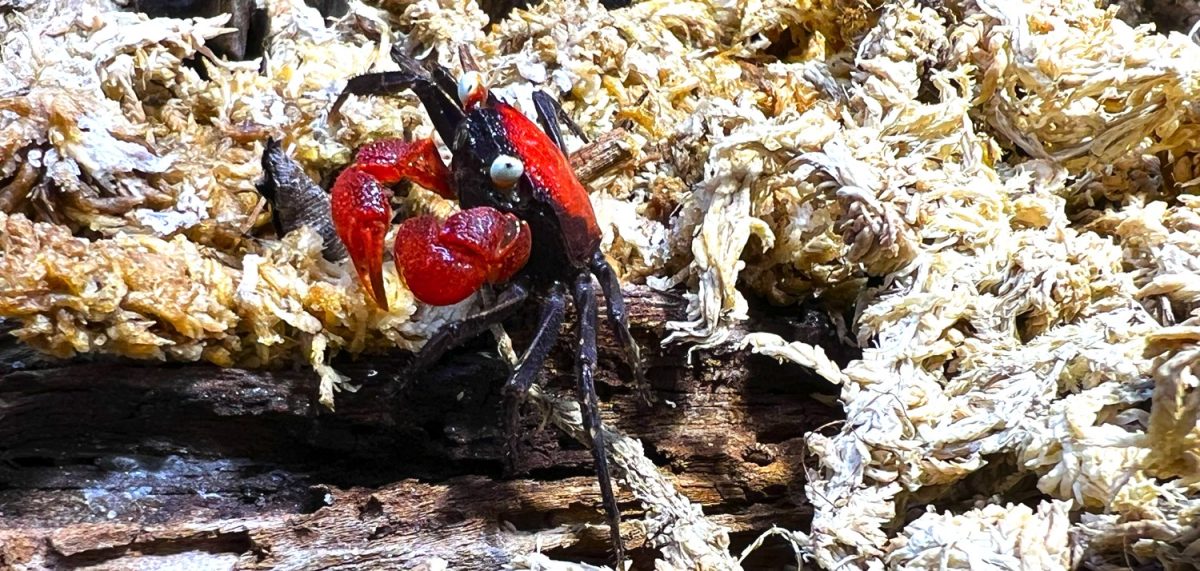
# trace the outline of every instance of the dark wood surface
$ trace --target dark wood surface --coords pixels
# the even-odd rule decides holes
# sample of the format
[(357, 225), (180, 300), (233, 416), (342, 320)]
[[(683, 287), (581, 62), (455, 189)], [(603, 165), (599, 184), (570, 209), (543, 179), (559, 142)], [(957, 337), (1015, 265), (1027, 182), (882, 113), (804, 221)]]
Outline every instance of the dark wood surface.
[[(453, 569), (491, 569), (539, 546), (550, 557), (606, 564), (609, 549), (588, 451), (551, 426), (540, 427), (540, 412), (526, 406), (521, 449), (513, 473), (506, 468), (498, 390), (508, 372), (484, 336), (449, 356), (409, 390), (396, 394), (384, 390), (409, 357), (403, 354), (345, 359), (335, 365), (363, 386), (358, 392), (338, 394), (336, 413), (316, 404), (316, 377), (301, 366), (269, 371), (107, 360), (52, 362), (5, 339), (0, 359), (0, 568), (150, 569), (192, 565), (198, 568), (397, 569), (434, 565), (438, 556)], [(716, 522), (729, 527), (736, 551), (772, 525), (805, 529), (811, 512), (803, 497), (804, 433), (837, 419), (841, 411), (813, 395), (837, 391), (799, 367), (730, 349), (696, 352), (689, 364), (685, 347), (660, 349), (664, 322), (682, 317), (684, 303), (679, 296), (633, 287), (627, 291), (635, 333), (642, 344), (658, 403), (643, 406), (622, 380), (630, 377), (613, 339), (602, 329), (600, 387), (605, 422), (643, 441), (649, 458)], [(768, 330), (822, 344), (839, 361), (849, 356), (815, 312), (761, 308), (733, 339), (750, 330)], [(550, 391), (570, 391), (570, 335), (565, 335), (543, 378)], [(781, 545), (768, 544), (747, 566), (766, 568), (792, 559)], [(637, 568), (649, 568), (654, 555), (631, 530), (626, 531)], [(626, 522), (641, 516), (641, 506), (621, 493)], [(520, 348), (532, 331), (516, 321), (507, 327)]]

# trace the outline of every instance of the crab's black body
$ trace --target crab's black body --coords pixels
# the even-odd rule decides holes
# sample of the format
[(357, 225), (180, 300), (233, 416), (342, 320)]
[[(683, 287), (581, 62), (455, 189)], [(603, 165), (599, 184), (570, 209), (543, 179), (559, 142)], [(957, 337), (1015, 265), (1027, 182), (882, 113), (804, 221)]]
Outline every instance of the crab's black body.
[(502, 113), (494, 107), (485, 107), (468, 112), (457, 130), (452, 146), (453, 156), (451, 167), (461, 207), (488, 206), (514, 214), (529, 224), (533, 235), (532, 252), (523, 274), (529, 279), (542, 284), (555, 281), (570, 283), (578, 273), (588, 270), (590, 260), (570, 254), (574, 251), (598, 251), (599, 234), (586, 232), (586, 224), (575, 224), (572, 232), (564, 231), (564, 218), (593, 217), (591, 210), (578, 214), (568, 214), (555, 207), (549, 196), (525, 176), (513, 188), (503, 190), (495, 188), (488, 174), (488, 167), (499, 155), (522, 156), (522, 151), (509, 139)]

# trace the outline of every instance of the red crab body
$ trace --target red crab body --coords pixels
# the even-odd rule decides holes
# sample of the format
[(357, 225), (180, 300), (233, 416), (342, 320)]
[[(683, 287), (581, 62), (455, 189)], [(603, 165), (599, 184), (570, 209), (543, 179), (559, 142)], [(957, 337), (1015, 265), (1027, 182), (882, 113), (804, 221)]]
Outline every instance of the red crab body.
[(609, 476), (593, 376), (596, 363), (597, 295), (594, 278), (606, 297), (609, 324), (622, 342), (640, 390), (644, 385), (637, 348), (629, 331), (619, 280), (600, 250), (601, 235), (587, 191), (573, 173), (556, 120), (566, 116), (550, 97), (538, 91), (533, 95), (541, 128), (515, 108), (488, 93), (478, 73), (470, 72), (456, 83), (443, 68), (424, 75), (412, 60), (396, 56), (404, 71), (369, 74), (352, 78), (334, 106), (335, 113), (348, 95), (379, 95), (411, 89), (418, 96), (454, 157), (448, 169), (432, 140), (376, 142), (364, 147), (333, 184), (331, 213), (337, 233), (347, 247), (366, 293), (386, 309), (386, 297), (382, 277), (383, 243), (391, 226), (390, 187), (404, 178), (460, 202), (462, 210), (444, 221), (425, 216), (404, 220), (397, 231), (393, 254), (397, 269), (417, 299), (429, 304), (444, 305), (459, 302), (485, 286), (497, 289), (494, 305), (440, 330), (426, 344), (407, 370), (423, 371), (449, 349), (481, 333), (535, 301), (540, 308), (538, 332), (522, 356), (505, 388), (510, 454), (513, 450), (518, 406), (536, 378), (559, 333), (570, 300), (577, 311), (577, 388), (618, 562), (623, 558), (618, 511)]

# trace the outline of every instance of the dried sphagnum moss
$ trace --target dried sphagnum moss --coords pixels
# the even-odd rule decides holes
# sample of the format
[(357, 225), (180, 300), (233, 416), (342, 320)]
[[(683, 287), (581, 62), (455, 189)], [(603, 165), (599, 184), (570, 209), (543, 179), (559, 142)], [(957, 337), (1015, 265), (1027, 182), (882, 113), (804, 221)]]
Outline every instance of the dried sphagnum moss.
[[(846, 424), (808, 439), (815, 456), (806, 487), (815, 512), (810, 534), (773, 530), (823, 568), (1053, 568), (1084, 563), (1102, 569), (1155, 560), (1169, 568), (1196, 567), (1200, 505), (1200, 201), (1189, 195), (1200, 181), (1197, 153), (1200, 48), (1186, 37), (1131, 28), (1091, 2), (1042, 0), (891, 4), (878, 10), (855, 2), (644, 1), (611, 13), (593, 2), (550, 0), (494, 25), (470, 0), (403, 0), (351, 5), (351, 14), (328, 27), (298, 1), (267, 1), (273, 28), (263, 75), (256, 62), (207, 64), (208, 82), (182, 63), (220, 30), (221, 21), (147, 21), (93, 0), (49, 16), (6, 12), (0, 84), (0, 204), (55, 226), (8, 215), (0, 241), (0, 313), (21, 320), (20, 337), (56, 355), (89, 352), (261, 366), (303, 355), (322, 371), (328, 398), (337, 374), (323, 364), (330, 352), (412, 347), (461, 308), (419, 311), (393, 273), (388, 275), (392, 312), (383, 314), (365, 304), (348, 267), (321, 262), (319, 238), (302, 230), (280, 241), (248, 237), (266, 224), (253, 188), (263, 138), (273, 134), (315, 174), (347, 161), (354, 145), (383, 136), (429, 136), (433, 130), (413, 97), (350, 99), (341, 124), (328, 121), (328, 107), (348, 75), (394, 67), (387, 57), (392, 42), (457, 70), (456, 48), (465, 42), (483, 63), (497, 92), (526, 106), (534, 86), (561, 96), (569, 113), (592, 134), (626, 123), (643, 144), (638, 167), (592, 185), (607, 249), (627, 278), (689, 289), (689, 320), (671, 325), (674, 339), (716, 345), (747, 309), (736, 285), (783, 304), (815, 295), (837, 312), (854, 309), (845, 333), (864, 347), (864, 357), (840, 369), (819, 348), (761, 332), (741, 341), (757, 351), (805, 364), (843, 388)], [(614, 459), (652, 513), (668, 567), (732, 567), (723, 533), (661, 484), (630, 441), (614, 438)], [(1042, 496), (1033, 507), (1009, 502), (1021, 489), (1023, 476), (1033, 477)], [(566, 404), (549, 398), (556, 423), (577, 430)], [(443, 210), (449, 206), (418, 192), (412, 210)], [(963, 499), (955, 486), (970, 475), (979, 495)], [(917, 505), (937, 506), (921, 517), (897, 517)]]

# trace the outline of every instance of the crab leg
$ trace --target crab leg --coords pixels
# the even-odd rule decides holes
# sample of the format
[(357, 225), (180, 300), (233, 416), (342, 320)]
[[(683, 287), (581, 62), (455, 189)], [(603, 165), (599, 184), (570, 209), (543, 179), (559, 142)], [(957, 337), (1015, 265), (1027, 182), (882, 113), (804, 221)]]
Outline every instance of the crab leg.
[(363, 287), (380, 308), (387, 309), (387, 299), (382, 277), (384, 241), (392, 220), (389, 186), (407, 178), (444, 196), (454, 196), (450, 186), (451, 174), (441, 158), (431, 138), (411, 142), (394, 139), (376, 141), (364, 147), (358, 152), (355, 161), (337, 177), (331, 192), (331, 213), (335, 228), (354, 264)]
[(386, 95), (398, 93), (410, 89), (415, 93), (426, 109), (443, 142), (449, 146), (453, 144), (456, 127), (463, 121), (464, 113), (454, 100), (427, 77), (411, 71), (389, 71), (385, 72), (369, 73), (351, 78), (331, 108), (330, 115), (336, 115), (349, 95)]
[(590, 262), (591, 270), (598, 280), (606, 299), (607, 313), (610, 327), (619, 339), (625, 351), (627, 362), (633, 371), (636, 388), (642, 395), (645, 400), (649, 401), (649, 385), (645, 378), (640, 355), (640, 350), (629, 329), (627, 311), (619, 278), (601, 252), (597, 251)]
[(544, 362), (559, 336), (560, 329), (565, 317), (567, 300), (565, 288), (561, 283), (555, 282), (543, 301), (536, 335), (515, 367), (515, 371), (504, 386), (504, 395), (507, 418), (508, 453), (512, 455), (516, 454), (519, 416), (519, 409), (529, 388), (535, 382)]
[(597, 361), (596, 327), (597, 315), (597, 299), (591, 275), (584, 272), (575, 280), (573, 296), (577, 313), (579, 345), (576, 362), (577, 387), (581, 403), (581, 413), (584, 427), (591, 440), (591, 448), (602, 497), (610, 528), (610, 538), (615, 550), (616, 569), (623, 569), (624, 550), (620, 532), (620, 512), (613, 490), (607, 460), (607, 455), (593, 376)]
[(506, 289), (501, 292), (493, 306), (463, 319), (446, 325), (439, 330), (429, 339), (416, 356), (413, 362), (406, 367), (406, 376), (423, 372), (444, 355), (447, 351), (484, 332), (493, 325), (501, 322), (516, 312), (529, 297), (528, 287), (520, 281), (514, 281)]
[[(429, 76), (440, 90), (452, 99), (457, 92), (457, 82), (444, 67), (437, 63), (436, 49), (428, 60), (431, 64)], [(414, 58), (406, 52), (407, 48), (404, 43), (395, 43), (391, 48), (389, 56), (402, 70), (417, 76), (421, 76), (426, 72), (420, 61)]]
[(569, 152), (558, 125), (559, 120), (563, 122), (576, 136), (583, 140), (585, 144), (589, 142), (582, 130), (566, 113), (556, 99), (542, 91), (538, 90), (533, 93), (532, 97), (540, 125), (549, 138), (558, 146), (564, 155), (569, 156)]

